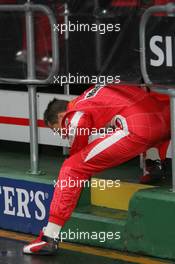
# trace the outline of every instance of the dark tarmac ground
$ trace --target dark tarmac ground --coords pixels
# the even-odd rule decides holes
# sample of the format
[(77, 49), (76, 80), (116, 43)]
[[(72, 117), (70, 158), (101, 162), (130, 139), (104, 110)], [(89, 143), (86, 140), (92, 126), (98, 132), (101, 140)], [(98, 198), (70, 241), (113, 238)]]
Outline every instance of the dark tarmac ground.
[(0, 238), (0, 263), (3, 264), (80, 264), (80, 263), (84, 264), (88, 263), (93, 264), (101, 263), (99, 264), (129, 264), (132, 262), (117, 261), (119, 260), (95, 256), (90, 254), (86, 254), (62, 249), (61, 248), (56, 256), (39, 256), (23, 255), (22, 252), (23, 245), (27, 243), (19, 241), (4, 238)]
[[(0, 264), (171, 264), (175, 263), (170, 261), (146, 257), (147, 256), (131, 255), (126, 253), (108, 249), (85, 246), (79, 244), (73, 243), (61, 243), (58, 253), (54, 256), (25, 255), (22, 253), (22, 249), (25, 244), (31, 243), (31, 236), (26, 235), (22, 235), (22, 236), (18, 233), (5, 231), (1, 230), (0, 233)], [(21, 237), (23, 239), (28, 242), (21, 241)], [(10, 238), (13, 237), (13, 239)]]

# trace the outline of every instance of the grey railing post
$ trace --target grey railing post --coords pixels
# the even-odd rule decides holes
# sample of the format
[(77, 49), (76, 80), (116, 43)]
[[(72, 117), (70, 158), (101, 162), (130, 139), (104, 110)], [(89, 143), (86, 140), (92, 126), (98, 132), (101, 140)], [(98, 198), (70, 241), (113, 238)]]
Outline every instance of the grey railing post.
[(170, 16), (175, 15), (175, 4), (171, 3), (168, 4), (163, 6), (156, 6), (148, 8), (143, 15), (141, 20), (139, 33), (140, 41), (140, 57), (141, 71), (145, 82), (152, 90), (169, 95), (170, 96), (171, 124), (171, 132), (172, 152), (172, 191), (175, 192), (175, 86), (158, 85), (152, 83), (152, 82), (149, 77), (147, 70), (146, 63), (146, 44), (145, 38), (146, 26), (148, 21), (150, 17), (153, 13), (165, 12), (166, 14)]
[(56, 31), (55, 33), (54, 27), (54, 23), (56, 26), (57, 22), (56, 19), (52, 10), (48, 7), (43, 5), (33, 4), (29, 2), (22, 5), (0, 5), (0, 12), (11, 12), (9, 11), (18, 12), (24, 12), (28, 11), (35, 12), (40, 12), (44, 14), (48, 17), (51, 28), (52, 49), (52, 53), (53, 61), (49, 75), (46, 79), (38, 79), (34, 78), (26, 79), (6, 78), (2, 78), (0, 75), (0, 83), (20, 84), (41, 85), (49, 84), (49, 83), (53, 82), (54, 78), (55, 75), (58, 74), (59, 63), (59, 59), (58, 46), (59, 48), (58, 35)]
[[(39, 174), (38, 165), (38, 139), (37, 118), (37, 112), (36, 91), (36, 86), (34, 85), (28, 85), (29, 106), (30, 126), (30, 169), (29, 173), (34, 174)], [(36, 78), (35, 59), (35, 51), (34, 24), (34, 20), (33, 13), (31, 10), (27, 10), (26, 13), (26, 32), (27, 52), (27, 78), (30, 79), (34, 79)]]
[(170, 99), (171, 107), (171, 133), (172, 141), (171, 139), (172, 145), (172, 170), (173, 174), (172, 181), (172, 189), (174, 193), (175, 191), (175, 93), (173, 96), (172, 94)]
[[(66, 2), (64, 5), (64, 22), (67, 27), (67, 31), (66, 29), (64, 36), (65, 52), (65, 75), (67, 75), (68, 77), (69, 71), (69, 32), (68, 28), (69, 22), (69, 10), (68, 5)], [(67, 84), (64, 84), (64, 94), (65, 94), (69, 95), (70, 93), (70, 87), (69, 83), (65, 83)]]
[[(56, 25), (57, 22), (53, 13), (51, 9), (46, 6), (33, 4), (28, 0), (27, 4), (21, 5), (0, 5), (0, 12), (6, 12), (10, 11), (19, 12), (25, 12), (26, 18), (26, 29), (27, 51), (27, 79), (21, 80), (22, 79), (2, 78), (0, 76), (0, 83), (4, 83), (25, 84), (28, 86), (29, 104), (30, 129), (30, 166), (31, 166), (30, 170), (30, 174), (39, 174), (41, 173), (38, 168), (38, 138), (37, 115), (37, 109), (36, 90), (36, 86), (46, 84), (53, 82), (54, 75), (58, 75), (59, 62), (59, 58), (58, 49), (59, 45), (58, 40), (58, 36), (54, 29), (54, 24)], [(35, 49), (34, 26), (34, 18), (33, 16), (34, 12), (41, 12), (45, 14), (48, 18), (50, 23), (51, 29), (52, 49), (52, 53), (53, 61), (49, 75), (47, 79), (41, 80), (36, 79), (35, 60)]]

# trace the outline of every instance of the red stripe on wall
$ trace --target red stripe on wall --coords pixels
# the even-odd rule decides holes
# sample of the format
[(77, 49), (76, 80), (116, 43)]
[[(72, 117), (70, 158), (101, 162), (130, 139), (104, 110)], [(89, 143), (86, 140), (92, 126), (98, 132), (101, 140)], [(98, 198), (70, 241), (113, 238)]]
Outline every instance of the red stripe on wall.
[(0, 0), (0, 4), (16, 4), (16, 0)]
[(140, 5), (140, 1), (138, 0), (113, 0), (111, 5), (115, 7), (138, 7)]
[[(29, 126), (29, 119), (27, 118), (10, 117), (4, 116), (0, 116), (0, 122), (1, 124), (16, 125), (25, 126)], [(43, 120), (37, 120), (38, 127), (46, 127), (45, 124)]]

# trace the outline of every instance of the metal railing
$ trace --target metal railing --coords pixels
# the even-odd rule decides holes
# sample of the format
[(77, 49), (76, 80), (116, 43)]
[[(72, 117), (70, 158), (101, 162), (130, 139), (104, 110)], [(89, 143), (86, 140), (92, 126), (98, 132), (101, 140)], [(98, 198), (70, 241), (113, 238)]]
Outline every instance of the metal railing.
[[(30, 129), (30, 174), (40, 174), (38, 166), (38, 139), (37, 118), (37, 113), (36, 90), (36, 85), (43, 85), (51, 83), (53, 80), (54, 75), (58, 74), (59, 64), (59, 46), (57, 33), (54, 30), (53, 25), (57, 23), (56, 19), (53, 12), (49, 7), (41, 5), (33, 4), (29, 1), (23, 5), (0, 5), (0, 12), (25, 12), (26, 26), (26, 31), (27, 53), (27, 79), (2, 78), (0, 76), (0, 83), (26, 84), (28, 86), (29, 104)], [(34, 42), (35, 44), (34, 29), (34, 15), (33, 17), (34, 12), (39, 12), (43, 13), (48, 17), (51, 28), (52, 50), (52, 56), (53, 60), (51, 68), (49, 75), (46, 79), (36, 79), (35, 58), (35, 47)]]
[(166, 85), (154, 84), (150, 79), (147, 71), (146, 58), (146, 28), (148, 21), (152, 14), (162, 12), (166, 13), (166, 15), (171, 16), (175, 16), (175, 4), (171, 3), (168, 4), (163, 6), (155, 6), (148, 8), (145, 12), (142, 17), (139, 31), (140, 43), (141, 52), (140, 55), (141, 71), (146, 85), (152, 90), (156, 91), (160, 93), (166, 94), (170, 96), (170, 100), (171, 120), (171, 131), (172, 151), (172, 191), (175, 192), (175, 84), (173, 85)]
[(50, 73), (47, 79), (43, 80), (39, 80), (34, 77), (30, 76), (26, 79), (5, 78), (1, 78), (1, 75), (0, 78), (0, 82), (3, 83), (3, 82), (15, 84), (24, 84), (28, 85), (29, 84), (40, 85), (49, 84), (52, 80), (53, 82), (53, 77), (58, 70), (59, 66), (58, 40), (58, 36), (54, 29), (53, 25), (58, 23), (57, 22), (55, 16), (53, 12), (49, 7), (35, 4), (28, 2), (23, 5), (0, 5), (0, 12), (25, 12), (26, 18), (26, 24), (27, 46), (27, 60), (31, 63), (28, 63), (28, 68), (31, 68), (30, 64), (33, 62), (32, 68), (33, 66), (35, 69), (34, 53), (35, 55), (34, 48), (34, 41), (33, 20), (33, 13), (36, 12), (41, 12), (45, 14), (48, 18), (51, 26), (52, 51), (52, 55), (53, 61), (51, 68)]

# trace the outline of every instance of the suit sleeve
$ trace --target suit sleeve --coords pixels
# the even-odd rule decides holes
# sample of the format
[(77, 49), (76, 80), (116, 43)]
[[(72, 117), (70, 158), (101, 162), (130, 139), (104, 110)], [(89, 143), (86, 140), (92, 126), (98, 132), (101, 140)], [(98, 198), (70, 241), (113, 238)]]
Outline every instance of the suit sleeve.
[(91, 132), (90, 130), (91, 128), (91, 120), (88, 114), (85, 114), (84, 112), (76, 111), (78, 112), (71, 113), (66, 117), (67, 121), (67, 125), (66, 125), (68, 133), (67, 134), (70, 146), (70, 155), (72, 155), (78, 152), (82, 149), (88, 145), (88, 139)]

